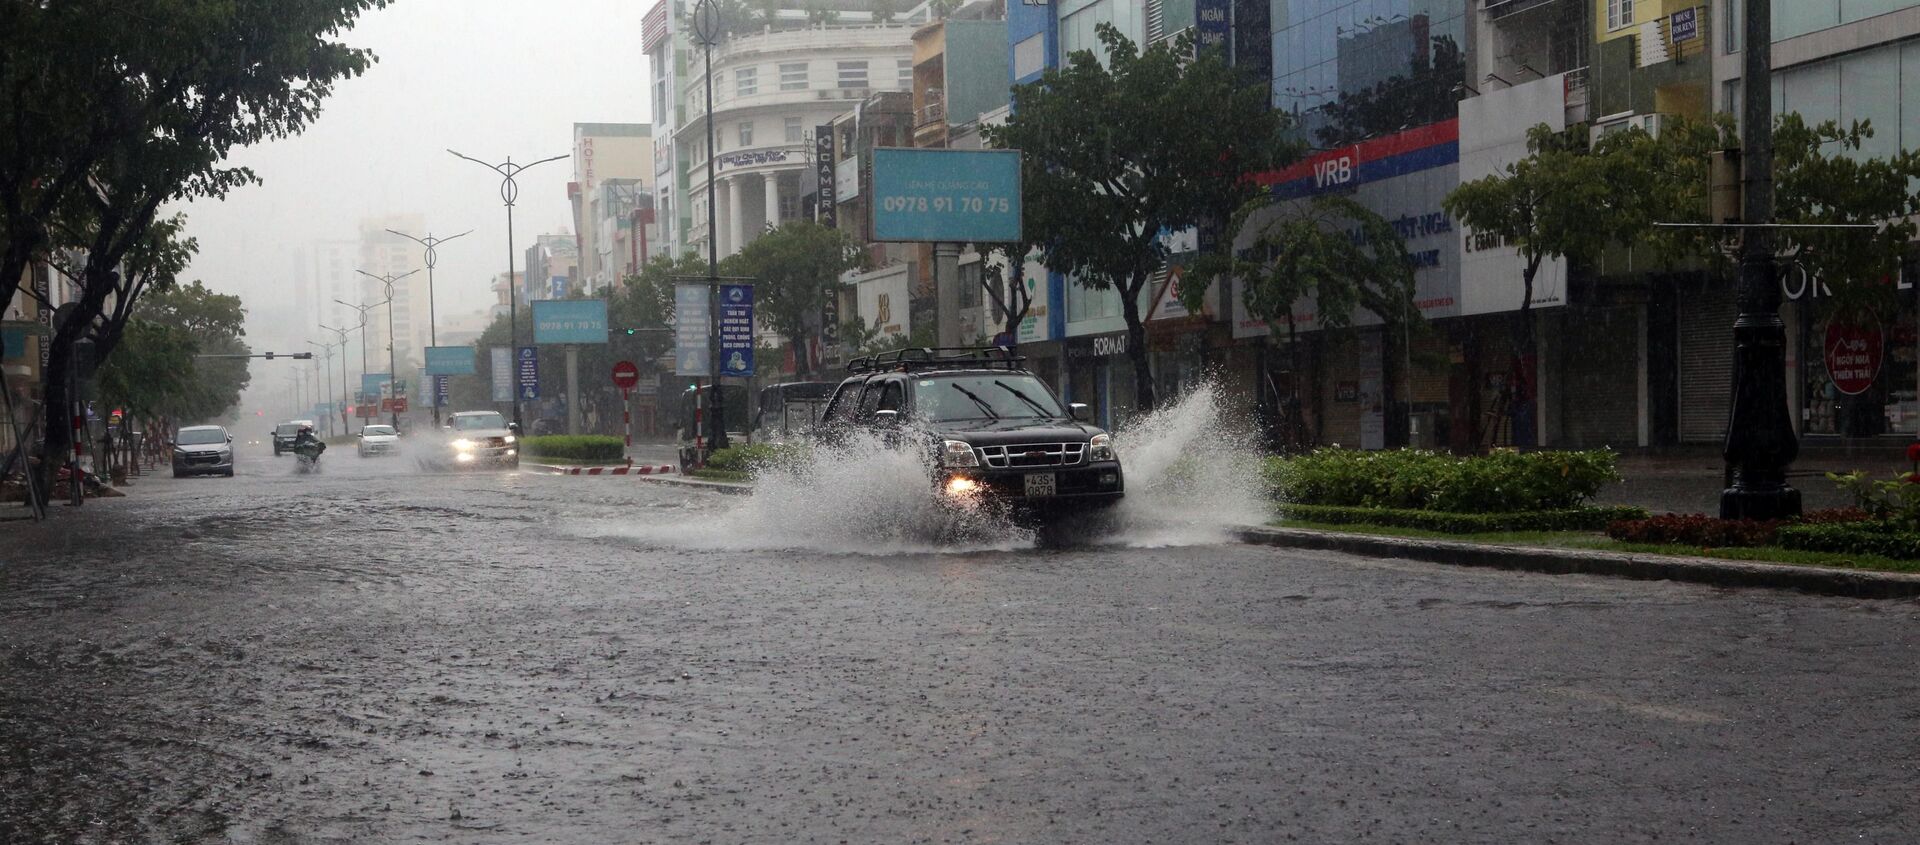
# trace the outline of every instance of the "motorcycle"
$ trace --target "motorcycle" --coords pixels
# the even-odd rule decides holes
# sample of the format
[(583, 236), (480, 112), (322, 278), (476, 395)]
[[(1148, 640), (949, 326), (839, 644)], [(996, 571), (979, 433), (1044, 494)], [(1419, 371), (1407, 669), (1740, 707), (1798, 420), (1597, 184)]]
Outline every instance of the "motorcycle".
[(293, 448), (297, 458), (297, 473), (319, 473), (319, 458), (326, 448), (324, 444), (315, 442), (300, 445)]

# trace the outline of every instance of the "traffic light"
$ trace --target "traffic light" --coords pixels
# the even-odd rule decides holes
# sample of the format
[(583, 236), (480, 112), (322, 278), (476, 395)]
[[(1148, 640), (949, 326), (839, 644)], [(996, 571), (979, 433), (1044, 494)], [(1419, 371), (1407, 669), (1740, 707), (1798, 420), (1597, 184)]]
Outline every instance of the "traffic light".
[(310, 352), (301, 352), (299, 353), (293, 353), (292, 356), (294, 359), (305, 360), (311, 360), (314, 354)]
[(264, 353), (265, 360), (273, 360), (275, 357), (275, 353), (271, 351), (268, 351)]
[(637, 330), (633, 328), (624, 328), (624, 333), (629, 336), (634, 336), (637, 332)]

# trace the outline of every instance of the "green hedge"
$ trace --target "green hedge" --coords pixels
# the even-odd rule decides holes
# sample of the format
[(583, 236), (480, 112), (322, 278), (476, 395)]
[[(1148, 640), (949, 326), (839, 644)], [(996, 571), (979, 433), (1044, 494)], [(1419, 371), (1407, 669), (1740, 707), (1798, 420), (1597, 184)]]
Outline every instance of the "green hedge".
[(1641, 508), (1624, 506), (1590, 507), (1505, 513), (1464, 513), (1431, 510), (1289, 504), (1281, 504), (1278, 509), (1283, 518), (1329, 524), (1365, 524), (1418, 529), (1445, 533), (1466, 534), (1495, 532), (1601, 530), (1614, 521), (1647, 518), (1647, 512)]
[(1269, 458), (1263, 470), (1276, 498), (1291, 504), (1444, 511), (1459, 514), (1507, 514), (1538, 511), (1558, 511), (1576, 508), (1596, 494), (1605, 484), (1619, 480), (1612, 451), (1497, 451), (1484, 456), (1460, 457), (1426, 450), (1360, 451), (1327, 447), (1302, 456)]
[(522, 453), (529, 458), (556, 458), (583, 461), (602, 461), (617, 463), (625, 460), (624, 438), (618, 436), (598, 435), (552, 435), (529, 437), (521, 440)]
[(705, 468), (728, 473), (750, 474), (779, 465), (791, 465), (806, 454), (807, 447), (802, 443), (790, 442), (744, 444), (714, 451), (708, 458)]
[(1796, 550), (1858, 554), (1871, 554), (1891, 558), (1909, 560), (1920, 559), (1920, 533), (1902, 529), (1884, 522), (1856, 522), (1848, 523), (1786, 525), (1777, 529), (1776, 542), (1782, 547)]

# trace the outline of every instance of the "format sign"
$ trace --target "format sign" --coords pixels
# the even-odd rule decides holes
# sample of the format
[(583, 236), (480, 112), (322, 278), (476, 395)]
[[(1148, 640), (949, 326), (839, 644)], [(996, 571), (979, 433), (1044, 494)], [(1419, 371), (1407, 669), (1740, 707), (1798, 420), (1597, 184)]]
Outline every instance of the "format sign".
[(991, 150), (876, 148), (873, 152), (869, 201), (872, 211), (872, 237), (874, 241), (1008, 243), (1022, 239), (1021, 153), (1014, 150)]
[(490, 347), (491, 398), (493, 402), (503, 403), (513, 401), (513, 379), (512, 351), (506, 347)]
[(517, 375), (518, 399), (525, 401), (539, 399), (539, 387), (537, 353), (537, 347), (518, 347), (516, 369)]
[(460, 375), (470, 375), (476, 373), (474, 348), (469, 346), (452, 346), (448, 347), (426, 347), (426, 374), (437, 376)]
[(589, 300), (544, 300), (532, 302), (535, 344), (607, 344), (607, 304), (605, 300), (593, 299)]
[(679, 283), (675, 289), (675, 374), (682, 376), (711, 376), (710, 339), (710, 316), (709, 289), (705, 283)]
[(722, 374), (730, 376), (751, 376), (754, 372), (754, 287), (749, 284), (726, 284), (720, 286), (720, 344), (722, 360)]

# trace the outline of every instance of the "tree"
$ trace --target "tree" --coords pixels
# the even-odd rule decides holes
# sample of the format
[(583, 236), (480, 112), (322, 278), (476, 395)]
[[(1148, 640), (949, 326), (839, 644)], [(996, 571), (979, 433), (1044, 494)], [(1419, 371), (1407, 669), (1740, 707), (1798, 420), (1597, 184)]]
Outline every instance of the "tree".
[(1247, 85), (1215, 49), (1194, 54), (1190, 36), (1140, 50), (1110, 24), (1096, 29), (1108, 56), (1105, 64), (1090, 51), (1076, 51), (1065, 67), (1048, 69), (1039, 81), (1014, 88), (1012, 118), (1004, 125), (985, 129), (993, 146), (1023, 151), (1023, 212), (1031, 239), (1040, 244), (1043, 264), (1088, 289), (1116, 291), (1120, 297), (1140, 409), (1151, 410), (1156, 403), (1142, 316), (1142, 299), (1149, 279), (1166, 264), (1168, 252), (1162, 233), (1194, 228), (1231, 196), (1235, 207), (1259, 190), (1242, 175), (1267, 169), (1294, 146), (1282, 140), (1283, 116), (1270, 108), (1263, 87)]
[(1469, 230), (1474, 243), (1484, 250), (1504, 244), (1516, 248), (1521, 258), (1522, 295), (1512, 327), (1513, 370), (1510, 377), (1517, 443), (1532, 442), (1526, 422), (1532, 418), (1531, 363), (1538, 353), (1531, 311), (1537, 274), (1547, 259), (1561, 259), (1578, 266), (1594, 260), (1609, 244), (1625, 242), (1648, 228), (1653, 212), (1652, 198), (1622, 186), (1646, 184), (1650, 179), (1631, 150), (1644, 147), (1649, 138), (1642, 130), (1631, 129), (1604, 136), (1597, 144), (1589, 144), (1589, 129), (1584, 123), (1557, 132), (1542, 123), (1528, 132), (1529, 156), (1507, 165), (1502, 171), (1459, 185), (1443, 201), (1443, 207)]
[(814, 365), (809, 352), (811, 341), (819, 336), (823, 309), (831, 296), (837, 295), (841, 274), (863, 267), (863, 253), (847, 233), (804, 219), (790, 221), (752, 241), (738, 253), (723, 262), (723, 273), (754, 278), (757, 318), (791, 345), (798, 377), (811, 375)]
[(1031, 311), (1034, 292), (1027, 286), (1026, 265), (1029, 249), (1025, 244), (1011, 245), (997, 244), (980, 250), (988, 255), (996, 253), (1005, 261), (1008, 273), (996, 262), (984, 262), (981, 283), (987, 297), (993, 304), (993, 310), (1000, 318), (1010, 349), (1017, 347), (1020, 325)]
[[(1404, 431), (1406, 407), (1396, 399), (1405, 332), (1421, 320), (1415, 301), (1414, 268), (1400, 236), (1386, 219), (1346, 195), (1324, 195), (1280, 205), (1278, 214), (1253, 227), (1253, 240), (1240, 251), (1199, 256), (1182, 281), (1180, 295), (1189, 307), (1197, 309), (1208, 287), (1234, 276), (1242, 280), (1242, 298), (1249, 315), (1285, 328), (1295, 373), (1301, 370), (1296, 306), (1304, 300), (1313, 300), (1316, 321), (1323, 332), (1349, 329), (1356, 311), (1369, 311), (1385, 323), (1382, 363), (1385, 403), (1396, 419), (1391, 431)], [(1265, 197), (1244, 205), (1232, 219), (1230, 230), (1246, 234), (1248, 221), (1274, 205)], [(1304, 430), (1297, 381), (1285, 409), (1289, 429), (1295, 436), (1293, 446), (1306, 445), (1297, 435)]]
[[(48, 451), (63, 451), (67, 444), (65, 383), (75, 341), (96, 331), (110, 301), (130, 309), (138, 297), (118, 268), (143, 243), (156, 243), (152, 230), (161, 203), (201, 197), (220, 198), (234, 188), (259, 181), (249, 169), (225, 164), (232, 149), (300, 132), (318, 116), (320, 105), (339, 80), (359, 75), (373, 60), (370, 52), (332, 40), (366, 9), (384, 7), (388, 0), (314, 0), (293, 5), (277, 0), (237, 0), (216, 4), (153, 0), (134, 3), (82, 0), (49, 6), (87, 8), (96, 18), (130, 21), (93, 31), (81, 24), (57, 30), (67, 41), (34, 42), (21, 49), (27, 62), (75, 62), (74, 51), (106, 61), (118, 73), (84, 79), (95, 87), (73, 92), (79, 103), (57, 101), (60, 107), (86, 109), (113, 128), (99, 132), (98, 155), (84, 166), (84, 183), (50, 204), (71, 238), (63, 245), (86, 251), (75, 313), (56, 330), (46, 375)], [(165, 38), (134, 26), (165, 20)], [(58, 17), (47, 12), (38, 21), (51, 27)]]
[(248, 355), (248, 347), (243, 343), (245, 311), (239, 297), (215, 293), (196, 281), (190, 285), (173, 287), (142, 298), (123, 328), (116, 346), (103, 355), (98, 381), (100, 398), (149, 418), (164, 418), (188, 424), (216, 419), (236, 406), (251, 377), (245, 358), (207, 358), (200, 355)]

